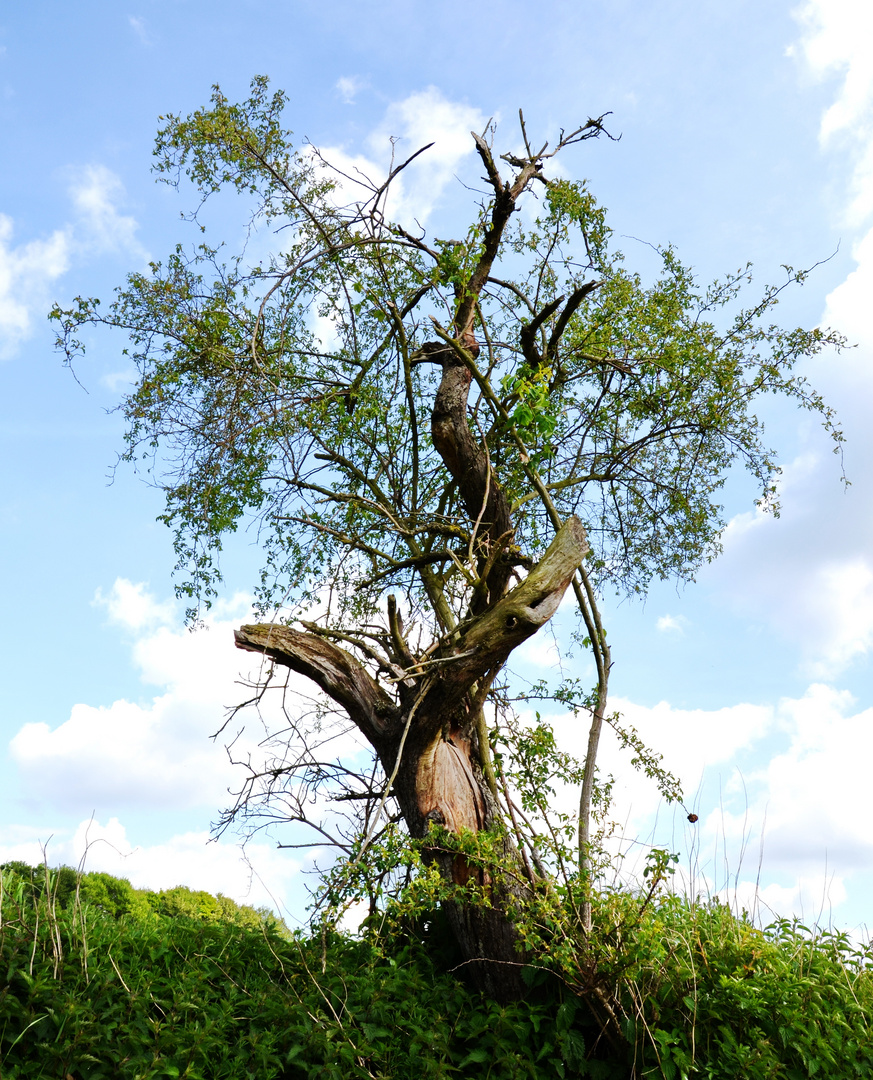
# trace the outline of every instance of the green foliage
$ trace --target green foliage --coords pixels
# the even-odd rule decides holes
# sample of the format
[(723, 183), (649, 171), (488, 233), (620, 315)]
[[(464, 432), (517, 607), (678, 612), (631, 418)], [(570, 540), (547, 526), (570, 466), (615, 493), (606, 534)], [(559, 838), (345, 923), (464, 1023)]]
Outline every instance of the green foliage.
[(617, 892), (603, 899), (596, 909), (601, 953), (599, 960), (601, 974), (614, 983), (639, 1076), (663, 1076), (668, 1080), (699, 1077), (715, 1080), (774, 1078), (792, 1080), (813, 1077), (873, 1077), (873, 949), (856, 945), (843, 933), (810, 930), (784, 918), (761, 930), (718, 903), (693, 904), (671, 895), (640, 916), (637, 899)]
[[(281, 938), (265, 927), (259, 932), (183, 916), (144, 920), (87, 910), (85, 948), (74, 909), (60, 909), (52, 922), (36, 919), (35, 895), (20, 875), (4, 870), (0, 965), (7, 978), (0, 994), (0, 1074), (7, 1080), (142, 1078), (174, 1077), (209, 1080), (378, 1077), (415, 1080), (421, 1077), (539, 1077), (543, 1072), (568, 1077), (587, 1075), (584, 1034), (572, 1021), (577, 1007), (572, 1003), (554, 1020), (551, 1002), (498, 1006), (470, 993), (454, 976), (439, 973), (421, 934), (382, 948), (329, 933), (306, 940)], [(60, 943), (62, 962), (55, 965), (56, 942)]]
[[(217, 585), (222, 538), (252, 516), (262, 522), (264, 604), (283, 596), (305, 605), (321, 588), (332, 587), (336, 617), (373, 610), (392, 586), (404, 591), (430, 630), (439, 619), (440, 598), (462, 616), (472, 587), (451, 550), (472, 544), (470, 521), (424, 428), (433, 403), (434, 370), (415, 361), (415, 349), (453, 321), (474, 290), (477, 303), (476, 332), (485, 344), (479, 364), (467, 357), (476, 387), (469, 406), (500, 484), (515, 505), (515, 542), (527, 556), (540, 554), (554, 530), (550, 512), (581, 517), (593, 546), (592, 572), (623, 590), (642, 591), (653, 577), (687, 577), (716, 552), (723, 519), (718, 494), (728, 470), (737, 463), (752, 473), (761, 498), (774, 509), (777, 464), (754, 409), (759, 399), (776, 393), (819, 415), (839, 446), (841, 435), (821, 398), (794, 371), (797, 362), (843, 340), (821, 329), (784, 331), (771, 322), (783, 286), (769, 287), (751, 304), (741, 302), (749, 268), (702, 288), (669, 247), (661, 251), (661, 273), (651, 285), (625, 267), (602, 208), (585, 183), (544, 178), (523, 197), (544, 196), (532, 223), (494, 226), (495, 195), (473, 211), (463, 241), (427, 240), (413, 222), (391, 221), (384, 215), (387, 186), (360, 180), (355, 199), (316, 152), (296, 152), (281, 117), (288, 100), (257, 77), (248, 100), (233, 105), (215, 88), (210, 105), (186, 117), (166, 116), (155, 146), (155, 170), (162, 181), (195, 190), (202, 205), (223, 191), (236, 196), (253, 232), (269, 228), (281, 239), (261, 262), (247, 262), (246, 248), (226, 256), (220, 243), (178, 248), (146, 274), (132, 274), (106, 312), (92, 299), (52, 312), (68, 359), (82, 350), (76, 334), (83, 325), (102, 324), (124, 331), (139, 381), (120, 407), (128, 423), (128, 459), (148, 463), (161, 451), (157, 480), (168, 497), (164, 520), (175, 530), (182, 593), (207, 605)], [(805, 274), (788, 268), (785, 285), (802, 282)]]
[[(441, 912), (403, 916), (389, 936), (372, 924), (365, 938), (353, 940), (326, 930), (308, 939), (185, 915), (140, 918), (87, 906), (45, 906), (61, 875), (18, 865), (2, 869), (0, 917), (0, 1074), (7, 1080), (150, 1080), (167, 1077), (209, 1080), (384, 1077), (399, 1080), (433, 1077), (488, 1078), (590, 1077), (601, 1080), (662, 1077), (666, 1080), (796, 1080), (817, 1076), (846, 1080), (873, 1077), (873, 953), (838, 933), (812, 933), (785, 919), (761, 930), (718, 903), (693, 904), (671, 895), (604, 893), (594, 904), (597, 957), (576, 954), (575, 968), (557, 962), (561, 949), (552, 950), (553, 973), (530, 967), (528, 1000), (505, 1006), (483, 1000), (444, 968), (458, 965)], [(620, 1021), (621, 1037), (608, 1042), (598, 1029), (597, 1003), (606, 1002)], [(597, 993), (578, 994), (595, 958)], [(657, 851), (649, 880), (665, 872), (671, 856)], [(108, 895), (125, 884), (103, 874)], [(555, 941), (561, 910), (553, 907)]]
[(219, 893), (215, 895), (181, 886), (157, 892), (132, 888), (130, 881), (102, 872), (81, 872), (66, 866), (50, 869), (45, 866), (34, 868), (20, 861), (11, 861), (1, 865), (7, 890), (15, 882), (30, 905), (43, 906), (52, 911), (69, 911), (82, 907), (118, 919), (126, 915), (138, 920), (147, 920), (156, 916), (173, 918), (181, 916), (211, 923), (225, 923), (252, 929), (265, 925), (278, 932), (287, 931), (282, 922), (268, 909), (256, 910), (248, 905), (240, 905)]

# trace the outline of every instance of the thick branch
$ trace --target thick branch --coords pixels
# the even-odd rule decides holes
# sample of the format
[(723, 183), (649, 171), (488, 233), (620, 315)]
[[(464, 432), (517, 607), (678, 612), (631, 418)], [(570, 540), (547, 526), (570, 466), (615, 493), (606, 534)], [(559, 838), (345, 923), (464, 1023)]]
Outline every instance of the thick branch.
[(509, 504), (485, 453), (474, 438), (467, 420), (468, 397), (471, 383), (471, 374), (447, 344), (428, 343), (420, 352), (420, 358), (442, 363), (443, 374), (435, 399), (431, 419), (431, 432), (434, 445), (457, 485), (468, 516), (472, 522), (480, 522), (484, 552), (479, 561), (479, 574), (482, 579), (482, 590), (471, 605), (473, 613), (479, 613), (502, 596), (508, 581), (511, 568), (507, 560), (489, 557), (498, 541), (506, 544), (512, 537), (512, 522)]
[(491, 211), (491, 220), (486, 230), (480, 258), (464, 289), (462, 298), (455, 319), (455, 326), (459, 338), (464, 340), (471, 331), (479, 296), (489, 276), (491, 268), (497, 256), (505, 229), (515, 208), (518, 199), (533, 177), (541, 173), (541, 163), (537, 161), (521, 162), (520, 171), (511, 184), (504, 183), (496, 166), (490, 149), (482, 137), (471, 132), (495, 193)]
[(312, 680), (338, 704), (346, 710), (350, 718), (376, 749), (385, 746), (399, 723), (399, 710), (392, 699), (350, 653), (319, 636), (278, 625), (260, 624), (244, 626), (234, 632), (235, 643), (238, 648), (263, 654)]
[[(445, 667), (438, 687), (431, 693), (439, 693), (442, 709), (449, 709), (467, 693), (472, 684), (503, 665), (513, 650), (538, 631), (556, 612), (566, 590), (581, 564), (589, 547), (584, 528), (579, 519), (573, 515), (562, 525), (542, 559), (527, 577), (489, 610), (477, 618), (452, 646), (442, 654), (445, 658), (455, 657), (455, 661)], [(426, 701), (421, 713), (428, 716), (431, 712)]]
[(525, 358), (533, 370), (542, 365), (543, 359), (536, 347), (536, 335), (543, 323), (558, 309), (565, 298), (561, 296), (549, 304), (527, 324), (522, 325), (520, 332), (520, 341)]
[(475, 621), (456, 645), (457, 652), (476, 652), (472, 658), (459, 662), (458, 671), (472, 672), (471, 679), (478, 679), (488, 671), (502, 664), (516, 647), (539, 630), (555, 613), (566, 590), (589, 548), (584, 527), (578, 517), (572, 516), (561, 527), (541, 560), (524, 580), (501, 599), (492, 609)]

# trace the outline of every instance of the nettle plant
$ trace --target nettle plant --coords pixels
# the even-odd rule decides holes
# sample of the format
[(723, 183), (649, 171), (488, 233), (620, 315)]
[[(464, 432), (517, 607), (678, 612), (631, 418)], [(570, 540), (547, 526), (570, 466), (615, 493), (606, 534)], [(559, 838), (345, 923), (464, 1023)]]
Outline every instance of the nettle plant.
[[(741, 464), (773, 508), (778, 468), (754, 410), (759, 399), (774, 394), (818, 415), (839, 448), (841, 435), (826, 404), (795, 372), (798, 362), (842, 341), (830, 331), (781, 329), (770, 320), (782, 288), (805, 277), (787, 267), (786, 281), (744, 307), (748, 268), (702, 289), (670, 248), (659, 252), (660, 270), (650, 285), (624, 266), (602, 208), (584, 183), (549, 177), (553, 157), (606, 133), (602, 116), (537, 147), (522, 122), (516, 151), (497, 154), (494, 128), (471, 135), (485, 183), (462, 240), (443, 240), (389, 213), (393, 185), (420, 150), (381, 181), (339, 174), (311, 146), (296, 151), (281, 120), (286, 98), (257, 78), (247, 101), (232, 105), (216, 87), (209, 106), (186, 117), (167, 116), (156, 140), (158, 178), (199, 194), (194, 224), (205, 203), (221, 192), (238, 196), (253, 231), (274, 230), (273, 251), (259, 262), (204, 239), (129, 279), (106, 310), (91, 298), (53, 312), (69, 363), (82, 350), (76, 334), (94, 324), (122, 330), (139, 376), (120, 406), (128, 425), (126, 456), (163, 488), (178, 557), (179, 591), (192, 600), (191, 618), (218, 593), (221, 541), (245, 522), (255, 522), (264, 560), (258, 591), (262, 622), (238, 629), (235, 643), (272, 661), (252, 700), (257, 705), (283, 669), (309, 680), (317, 694), (313, 711), (285, 696), (286, 717), (268, 739), (267, 761), (250, 764), (236, 803), (224, 817), (258, 826), (275, 818), (312, 823), (317, 844), (336, 843), (344, 856), (327, 881), (332, 902), (369, 890), (377, 907), (392, 882), (418, 881), (419, 896), (443, 903), (469, 971), (494, 996), (521, 992), (519, 947), (539, 945), (519, 913), (558, 898), (580, 941), (592, 931), (591, 899), (600, 850), (592, 813), (609, 799), (594, 767), (602, 725), (609, 719), (669, 799), (680, 795), (676, 782), (633, 731), (623, 730), (607, 709), (610, 655), (597, 601), (604, 588), (642, 595), (654, 579), (686, 580), (717, 552), (724, 521), (718, 495), (728, 470)], [(595, 686), (555, 678), (525, 689), (507, 675), (512, 652), (551, 620), (567, 593), (579, 620), (573, 639), (594, 658)], [(524, 698), (570, 708), (590, 730), (581, 764), (559, 749), (546, 723), (520, 724), (517, 711)], [(369, 761), (334, 754), (329, 716), (355, 729)], [(549, 790), (559, 780), (579, 787), (578, 812), (555, 818)], [(324, 805), (350, 810), (347, 829), (330, 830), (320, 814)]]

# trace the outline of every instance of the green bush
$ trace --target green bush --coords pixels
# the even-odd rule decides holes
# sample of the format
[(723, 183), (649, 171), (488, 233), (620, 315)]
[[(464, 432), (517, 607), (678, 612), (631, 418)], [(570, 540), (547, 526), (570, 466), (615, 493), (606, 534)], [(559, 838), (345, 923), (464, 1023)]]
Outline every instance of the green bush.
[(574, 1024), (576, 1002), (556, 1012), (552, 1000), (499, 1006), (471, 993), (457, 978), (438, 972), (429, 944), (420, 938), (394, 942), (392, 950), (334, 934), (289, 940), (263, 924), (256, 932), (226, 921), (206, 921), (198, 911), (143, 919), (90, 905), (48, 908), (51, 887), (33, 890), (21, 874), (4, 873), (3, 925), (0, 934), (0, 968), (6, 976), (0, 995), (0, 1075), (6, 1080), (184, 1077), (205, 1080), (288, 1077), (326, 1078), (523, 1077), (589, 1075), (583, 1038)]
[(674, 1080), (700, 1076), (715, 1080), (873, 1077), (873, 951), (854, 945), (846, 934), (819, 931), (814, 934), (796, 921), (781, 919), (762, 930), (717, 902), (695, 903), (670, 895), (638, 917), (639, 901), (625, 893), (603, 897), (597, 907), (599, 970), (614, 989), (637, 1074)]
[[(449, 969), (456, 963), (440, 912), (383, 936), (355, 939), (326, 931), (294, 937), (261, 912), (257, 924), (227, 899), (181, 889), (145, 894), (108, 875), (71, 875), (9, 864), (2, 872), (0, 943), (0, 1077), (7, 1080), (101, 1080), (329, 1078), (559, 1078), (709, 1080), (873, 1077), (873, 973), (870, 950), (856, 948), (844, 934), (816, 934), (783, 919), (762, 931), (717, 903), (693, 904), (672, 895), (646, 905), (626, 891), (599, 897), (587, 956), (597, 974), (586, 990), (539, 967), (529, 969), (530, 1000), (500, 1006), (473, 993)], [(620, 1021), (624, 1039), (607, 1041), (596, 1022), (605, 1001)]]

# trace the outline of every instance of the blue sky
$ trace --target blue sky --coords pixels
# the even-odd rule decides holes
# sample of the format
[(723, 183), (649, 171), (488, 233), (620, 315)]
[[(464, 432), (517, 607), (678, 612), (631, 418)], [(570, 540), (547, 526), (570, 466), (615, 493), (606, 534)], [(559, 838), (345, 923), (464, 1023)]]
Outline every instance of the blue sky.
[[(88, 838), (88, 867), (109, 869), (147, 887), (190, 884), (303, 913), (301, 858), (254, 840), (245, 863), (231, 837), (207, 845), (210, 827), (236, 778), (221, 744), (208, 739), (240, 692), (234, 683), (245, 661), (232, 647), (230, 629), (246, 618), (258, 553), (247, 535), (228, 551), (225, 591), (206, 632), (188, 633), (172, 594), (171, 537), (159, 523), (160, 495), (124, 468), (108, 483), (123, 434), (112, 411), (127, 377), (121, 341), (95, 336), (75, 382), (53, 351), (47, 309), (80, 293), (107, 298), (116, 284), (187, 237), (178, 215), (186, 204), (148, 171), (158, 115), (202, 106), (215, 82), (234, 98), (261, 72), (290, 94), (288, 120), (297, 135), (343, 159), (385, 163), (391, 135), (407, 150), (438, 140), (404, 192), (410, 206), (433, 222), (453, 219), (466, 195), (454, 177), (475, 168), (468, 128), (491, 117), (511, 132), (521, 105), (530, 131), (547, 136), (607, 110), (620, 142), (587, 143), (560, 163), (568, 175), (589, 177), (632, 264), (647, 268), (647, 244), (673, 244), (704, 280), (754, 261), (759, 284), (780, 279), (782, 263), (805, 267), (834, 256), (779, 307), (782, 322), (840, 327), (858, 348), (809, 363), (808, 376), (838, 410), (846, 432), (847, 491), (825, 440), (808, 418), (778, 404), (766, 407), (768, 428), (785, 464), (782, 519), (762, 517), (742, 476), (728, 483), (725, 553), (688, 588), (660, 585), (642, 605), (605, 598), (618, 707), (682, 778), (700, 820), (693, 831), (657, 804), (653, 791), (606, 746), (604, 764), (619, 776), (617, 811), (624, 835), (680, 850), (693, 887), (771, 909), (854, 928), (873, 923), (873, 834), (868, 770), (873, 741), (873, 579), (870, 409), (873, 395), (873, 13), (859, 0), (746, 3), (519, 3), (165, 2), (127, 8), (101, 3), (24, 5), (0, 19), (0, 126), (5, 166), (0, 177), (0, 554), (4, 599), (0, 857), (35, 858), (46, 841), (50, 861), (78, 861)], [(549, 663), (549, 641), (528, 644), (528, 663)], [(570, 746), (581, 734), (558, 722)]]

